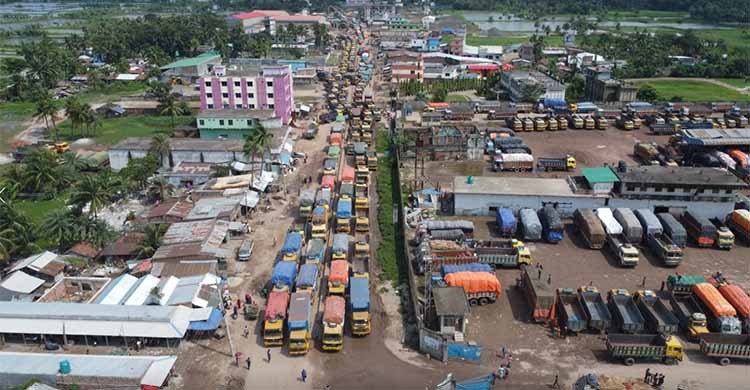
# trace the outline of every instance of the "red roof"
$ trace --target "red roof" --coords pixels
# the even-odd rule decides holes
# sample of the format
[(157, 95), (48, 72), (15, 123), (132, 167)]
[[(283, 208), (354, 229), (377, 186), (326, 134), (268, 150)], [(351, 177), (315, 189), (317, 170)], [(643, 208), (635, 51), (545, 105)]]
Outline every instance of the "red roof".
[(233, 15), (233, 18), (242, 20), (246, 19), (250, 19), (264, 17), (269, 17), (288, 16), (288, 13), (286, 11), (274, 10), (256, 10), (251, 12), (243, 13)]
[(467, 67), (471, 71), (493, 71), (498, 69), (498, 65), (494, 64), (472, 64)]
[(274, 19), (278, 22), (322, 22), (323, 17), (318, 15), (307, 15), (298, 14), (294, 15), (274, 15)]
[(503, 64), (502, 67), (502, 69), (506, 71), (514, 69), (514, 66), (511, 64)]

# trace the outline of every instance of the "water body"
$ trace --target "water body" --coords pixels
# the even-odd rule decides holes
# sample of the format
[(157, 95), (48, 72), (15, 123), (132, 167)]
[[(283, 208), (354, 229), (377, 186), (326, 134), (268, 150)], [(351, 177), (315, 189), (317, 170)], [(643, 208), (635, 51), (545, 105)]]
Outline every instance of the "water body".
[[(510, 15), (510, 20), (508, 14), (496, 13), (489, 13), (478, 11), (463, 11), (464, 18), (478, 25), (481, 30), (486, 31), (493, 28), (503, 32), (529, 32), (533, 33), (536, 29), (534, 22), (529, 20)], [(650, 27), (684, 29), (714, 29), (723, 27), (715, 25), (696, 23), (685, 23), (661, 22), (656, 19), (652, 22), (644, 23), (645, 22), (623, 20), (619, 22), (621, 27), (636, 27), (641, 28)], [(570, 18), (556, 17), (551, 17), (540, 22), (541, 25), (548, 25), (553, 31), (558, 25), (561, 29), (565, 23), (569, 22)], [(604, 21), (597, 24), (601, 27), (615, 27), (618, 21)], [(494, 21), (489, 23), (488, 18), (493, 17)]]

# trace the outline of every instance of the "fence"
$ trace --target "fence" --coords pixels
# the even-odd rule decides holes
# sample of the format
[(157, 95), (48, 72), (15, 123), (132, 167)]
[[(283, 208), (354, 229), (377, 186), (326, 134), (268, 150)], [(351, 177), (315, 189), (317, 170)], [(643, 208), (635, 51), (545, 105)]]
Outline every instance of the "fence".
[(447, 356), (449, 359), (453, 359), (467, 361), (475, 363), (479, 363), (481, 359), (481, 347), (477, 346), (460, 343), (447, 342), (447, 348), (446, 346)]

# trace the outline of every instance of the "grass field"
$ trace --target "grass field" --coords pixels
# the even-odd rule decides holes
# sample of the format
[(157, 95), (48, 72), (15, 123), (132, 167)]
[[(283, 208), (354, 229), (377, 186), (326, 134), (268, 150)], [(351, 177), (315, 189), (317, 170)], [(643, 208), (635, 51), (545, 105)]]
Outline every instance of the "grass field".
[[(483, 36), (469, 35), (466, 39), (466, 44), (474, 46), (505, 46), (527, 42), (528, 42), (531, 35), (505, 36)], [(548, 46), (558, 46), (562, 45), (562, 36), (558, 35), (551, 35), (545, 38)]]
[(726, 83), (739, 88), (743, 88), (750, 87), (750, 78), (738, 79), (732, 79), (720, 78), (719, 80)]
[(112, 102), (121, 98), (124, 96), (137, 95), (143, 93), (146, 89), (146, 84), (143, 82), (113, 82), (113, 83), (95, 90), (88, 90), (77, 96), (82, 103), (105, 102)]
[(661, 99), (668, 100), (675, 96), (681, 96), (686, 101), (706, 102), (711, 101), (727, 101), (750, 102), (750, 95), (745, 95), (711, 83), (701, 81), (665, 80), (655, 80), (638, 83), (640, 84), (651, 84), (656, 90)]
[[(125, 138), (132, 137), (149, 137), (160, 132), (167, 132), (171, 133), (172, 129), (171, 121), (171, 117), (163, 116), (153, 116), (133, 115), (119, 118), (101, 119), (102, 126), (94, 131), (92, 129), (93, 137), (97, 143), (104, 145), (112, 145)], [(81, 138), (81, 130), (77, 128), (71, 137), (71, 132), (70, 121), (66, 121), (59, 125), (59, 129), (61, 137), (69, 139), (74, 139)], [(187, 125), (194, 122), (194, 117), (177, 117), (175, 121), (176, 126)]]
[[(703, 29), (693, 30), (697, 35), (705, 39), (718, 40), (723, 40), (728, 47), (741, 47), (750, 48), (750, 30), (746, 29), (732, 28), (721, 29), (720, 27), (716, 29)], [(642, 31), (646, 30), (653, 33), (669, 33), (673, 34), (684, 33), (685, 29), (659, 27), (653, 28), (647, 28), (621, 27), (621, 31), (625, 32)], [(610, 29), (608, 30), (612, 31), (615, 29)]]
[(454, 94), (448, 94), (446, 98), (446, 102), (466, 102), (471, 101), (466, 96)]
[(10, 145), (15, 135), (19, 133), (23, 128), (23, 123), (32, 118), (35, 112), (36, 108), (33, 103), (25, 102), (4, 102), (0, 104), (0, 152), (7, 152), (11, 149)]
[(14, 202), (15, 207), (22, 213), (29, 217), (36, 225), (40, 225), (45, 216), (52, 211), (65, 207), (69, 197), (69, 192), (64, 192), (59, 194), (55, 198), (48, 200), (23, 200)]

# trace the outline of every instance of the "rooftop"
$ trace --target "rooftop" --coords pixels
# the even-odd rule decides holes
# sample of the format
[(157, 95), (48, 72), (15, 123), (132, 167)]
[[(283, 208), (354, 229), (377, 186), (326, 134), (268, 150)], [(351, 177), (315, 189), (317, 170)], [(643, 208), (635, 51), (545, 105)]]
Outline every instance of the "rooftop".
[(217, 264), (216, 260), (209, 260), (205, 261), (186, 261), (164, 262), (154, 262), (152, 267), (151, 274), (155, 276), (162, 277), (172, 276), (179, 277), (204, 274), (216, 272)]
[[(242, 152), (242, 148), (244, 144), (244, 140), (230, 140), (208, 139), (186, 138), (170, 138), (170, 144), (171, 150), (190, 151), (221, 151)], [(112, 146), (109, 150), (150, 150), (152, 141), (150, 137), (131, 137), (123, 140)]]
[(465, 315), (469, 313), (469, 308), (466, 295), (462, 287), (442, 287), (440, 288), (434, 288), (433, 292), (436, 314), (440, 316), (445, 315)]
[[(193, 204), (190, 202), (182, 200), (173, 200), (160, 203), (152, 208), (147, 215), (147, 219), (156, 219), (171, 216), (180, 219), (184, 219), (193, 208)], [(183, 162), (182, 162), (177, 165), (180, 166)]]
[(233, 211), (237, 209), (240, 199), (236, 197), (230, 198), (220, 197), (222, 198), (204, 198), (195, 203), (194, 207), (185, 219), (189, 221), (211, 219), (225, 217), (223, 218), (228, 218)]
[(220, 59), (221, 57), (219, 53), (214, 51), (203, 53), (195, 57), (189, 58), (181, 59), (169, 64), (165, 65), (160, 68), (162, 70), (167, 70), (177, 68), (196, 66), (216, 59)]
[(697, 167), (673, 167), (651, 166), (645, 166), (643, 167), (635, 167), (625, 172), (618, 172), (617, 174), (621, 182), (626, 183), (652, 183), (678, 185), (726, 186), (733, 187), (738, 189), (747, 187), (742, 181), (733, 174), (721, 169)]
[(16, 262), (10, 270), (10, 272), (20, 270), (27, 267), (33, 270), (38, 272), (50, 263), (58, 258), (58, 255), (52, 252), (46, 251), (41, 253), (35, 254), (23, 259)]
[(38, 288), (44, 283), (44, 280), (27, 274), (22, 271), (17, 271), (13, 273), (6, 279), (0, 283), (0, 287), (13, 293), (26, 294), (30, 294)]
[(494, 177), (474, 176), (474, 184), (467, 184), (467, 176), (455, 176), (453, 186), (455, 194), (479, 194), (494, 195), (498, 194), (509, 195), (563, 196), (571, 197), (584, 195), (574, 193), (566, 179), (548, 178), (529, 178), (507, 177)]
[(197, 116), (198, 119), (212, 118), (229, 119), (252, 119), (267, 120), (275, 117), (275, 110), (247, 109), (243, 110), (227, 109), (203, 109)]
[(144, 238), (144, 234), (137, 232), (128, 232), (119, 237), (117, 240), (109, 244), (103, 248), (99, 255), (103, 257), (114, 256), (129, 256), (134, 255), (138, 252), (138, 247)]
[(617, 175), (613, 172), (611, 168), (607, 167), (588, 167), (582, 169), (582, 174), (590, 184), (601, 183), (610, 183), (619, 182)]
[(233, 18), (242, 20), (247, 19), (259, 18), (264, 17), (272, 17), (277, 16), (288, 15), (287, 11), (279, 10), (254, 10), (254, 11), (232, 15)]
[(217, 246), (223, 241), (228, 229), (229, 223), (225, 221), (217, 220), (213, 221), (201, 221), (179, 222), (171, 224), (162, 238), (162, 245), (167, 245), (183, 243), (210, 241)]
[(215, 164), (211, 163), (191, 162), (185, 161), (181, 161), (173, 167), (171, 174), (192, 175), (210, 175), (214, 168)]
[(77, 255), (89, 258), (95, 258), (99, 252), (100, 249), (94, 247), (91, 243), (83, 241), (76, 244), (68, 250), (67, 254)]
[(715, 146), (726, 145), (750, 145), (750, 129), (741, 128), (739, 129), (685, 129), (681, 130), (684, 141), (690, 144)]

